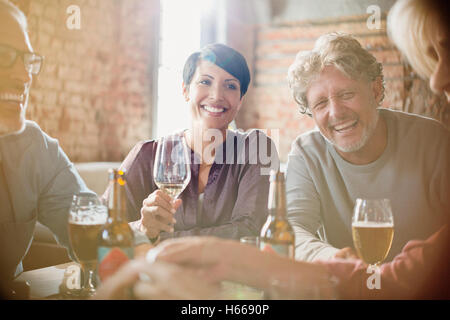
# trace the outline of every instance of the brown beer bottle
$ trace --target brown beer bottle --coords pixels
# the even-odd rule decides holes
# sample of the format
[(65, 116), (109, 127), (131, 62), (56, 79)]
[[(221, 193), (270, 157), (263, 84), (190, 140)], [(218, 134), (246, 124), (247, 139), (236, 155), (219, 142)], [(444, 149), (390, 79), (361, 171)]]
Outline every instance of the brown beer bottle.
[(113, 274), (122, 264), (133, 258), (134, 242), (134, 234), (127, 222), (126, 211), (126, 199), (125, 188), (126, 180), (125, 182), (124, 172), (116, 169), (109, 169), (109, 188), (108, 211), (108, 220), (101, 230), (99, 235), (98, 252), (98, 273), (101, 281)]
[(280, 171), (276, 171), (272, 170), (270, 176), (270, 185), (268, 203), (269, 215), (266, 222), (262, 228), (260, 236), (260, 250), (275, 253), (294, 259), (295, 239), (295, 234), (290, 224), (287, 219), (286, 197), (284, 173)]

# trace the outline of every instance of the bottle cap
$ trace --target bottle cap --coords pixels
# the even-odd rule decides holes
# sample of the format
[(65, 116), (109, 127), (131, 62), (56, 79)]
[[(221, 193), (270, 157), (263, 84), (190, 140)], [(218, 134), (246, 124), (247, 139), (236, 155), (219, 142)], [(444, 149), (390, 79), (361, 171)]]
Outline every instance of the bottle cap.
[(125, 171), (115, 168), (110, 168), (108, 171), (109, 178), (110, 180), (114, 179), (115, 180), (119, 178), (125, 179)]

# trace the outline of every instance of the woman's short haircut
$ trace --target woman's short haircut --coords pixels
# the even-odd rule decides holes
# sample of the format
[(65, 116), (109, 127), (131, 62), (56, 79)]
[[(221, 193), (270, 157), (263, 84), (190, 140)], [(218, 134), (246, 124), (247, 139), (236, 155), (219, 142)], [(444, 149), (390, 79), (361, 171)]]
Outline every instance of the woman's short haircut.
[(306, 93), (312, 81), (315, 80), (326, 66), (334, 66), (349, 77), (355, 80), (364, 80), (370, 82), (375, 81), (379, 76), (383, 84), (383, 90), (381, 102), (384, 96), (384, 79), (382, 71), (382, 64), (378, 62), (374, 56), (361, 46), (361, 45), (355, 38), (348, 34), (340, 33), (328, 33), (318, 38), (312, 51), (302, 51), (298, 53), (294, 62), (288, 69), (288, 83), (294, 98), (300, 108), (300, 112), (311, 115), (306, 96)]
[(0, 0), (0, 12), (8, 12), (13, 15), (13, 16), (18, 22), (24, 31), (27, 31), (27, 19), (25, 15), (18, 7), (8, 0)]
[(449, 32), (449, 24), (448, 17), (444, 17), (448, 12), (448, 2), (439, 0), (398, 0), (388, 13), (387, 22), (388, 35), (403, 54), (411, 65), (422, 78), (429, 78), (436, 66), (437, 60), (427, 55), (427, 49), (431, 36), (436, 33), (439, 28), (444, 28), (443, 32)]
[(204, 47), (199, 51), (194, 53), (189, 56), (185, 63), (183, 71), (183, 82), (188, 89), (198, 64), (199, 59), (208, 61), (215, 64), (239, 80), (240, 84), (240, 89), (241, 99), (247, 91), (250, 80), (250, 72), (245, 58), (239, 52), (228, 46), (219, 43), (211, 44)]

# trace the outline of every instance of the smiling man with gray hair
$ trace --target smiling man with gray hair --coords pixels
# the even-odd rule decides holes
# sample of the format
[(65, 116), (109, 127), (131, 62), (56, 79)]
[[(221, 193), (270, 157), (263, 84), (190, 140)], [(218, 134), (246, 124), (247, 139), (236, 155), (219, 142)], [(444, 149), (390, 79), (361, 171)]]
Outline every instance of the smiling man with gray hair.
[(287, 189), (288, 217), (296, 233), (296, 258), (309, 261), (337, 257), (346, 257), (349, 253), (354, 254), (349, 247), (353, 246), (351, 224), (352, 211), (357, 198), (387, 198), (391, 200), (394, 218), (395, 232), (393, 243), (387, 261), (400, 252), (408, 240), (427, 238), (448, 220), (450, 206), (450, 133), (438, 122), (424, 117), (403, 112), (380, 108), (384, 95), (384, 83), (381, 63), (354, 38), (348, 34), (331, 33), (322, 36), (318, 39), (313, 50), (299, 53), (288, 71), (289, 86), (301, 112), (311, 115), (316, 125), (315, 129), (299, 136), (293, 143), (288, 160), (286, 185)]

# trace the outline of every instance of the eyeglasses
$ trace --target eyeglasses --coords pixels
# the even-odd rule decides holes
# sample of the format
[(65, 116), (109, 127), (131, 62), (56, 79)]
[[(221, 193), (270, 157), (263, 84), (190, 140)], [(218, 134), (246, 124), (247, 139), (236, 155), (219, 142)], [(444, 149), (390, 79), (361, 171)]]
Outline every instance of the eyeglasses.
[(16, 61), (17, 57), (21, 56), (26, 70), (26, 71), (36, 76), (40, 71), (43, 63), (44, 57), (35, 53), (30, 52), (26, 52), (20, 51), (6, 45), (0, 44), (0, 68), (9, 68), (13, 66)]

